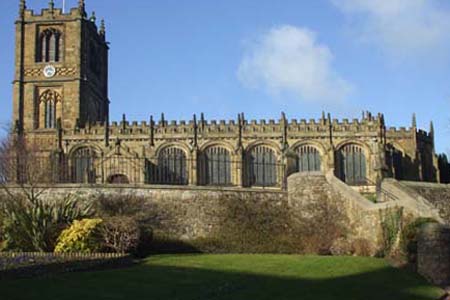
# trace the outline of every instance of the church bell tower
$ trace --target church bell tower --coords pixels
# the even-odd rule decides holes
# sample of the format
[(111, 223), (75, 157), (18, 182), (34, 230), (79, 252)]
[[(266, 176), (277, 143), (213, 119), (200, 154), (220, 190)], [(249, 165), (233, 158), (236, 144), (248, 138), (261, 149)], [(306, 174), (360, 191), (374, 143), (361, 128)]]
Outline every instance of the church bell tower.
[(103, 19), (98, 29), (96, 22), (95, 14), (88, 18), (85, 9), (85, 0), (78, 0), (78, 6), (67, 12), (55, 7), (53, 0), (49, 1), (49, 6), (36, 13), (32, 10), (26, 8), (26, 0), (20, 0), (19, 16), (16, 22), (15, 69), (15, 77), (13, 83), (13, 120), (16, 125), (16, 130), (25, 134), (54, 134), (57, 128), (68, 130), (85, 126), (89, 123), (107, 121), (109, 112), (108, 87), (108, 47), (105, 37), (105, 27)]

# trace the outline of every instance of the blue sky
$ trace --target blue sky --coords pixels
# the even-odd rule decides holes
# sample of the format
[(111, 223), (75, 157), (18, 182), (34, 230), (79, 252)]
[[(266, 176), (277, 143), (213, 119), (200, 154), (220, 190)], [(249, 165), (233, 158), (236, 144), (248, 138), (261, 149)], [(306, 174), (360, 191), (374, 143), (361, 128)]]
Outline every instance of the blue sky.
[[(428, 130), (431, 119), (435, 123), (437, 151), (450, 153), (450, 38), (450, 2), (446, 0), (268, 0), (167, 0), (103, 1), (85, 0), (88, 12), (96, 11), (97, 19), (106, 18), (107, 38), (110, 43), (110, 94), (112, 120), (118, 120), (124, 112), (130, 120), (148, 120), (150, 115), (159, 116), (163, 111), (168, 119), (190, 119), (194, 113), (204, 112), (208, 119), (232, 119), (240, 112), (244, 112), (249, 119), (278, 118), (282, 110), (291, 118), (319, 118), (322, 110), (330, 111), (335, 118), (359, 118), (362, 110), (384, 113), (389, 126), (410, 126), (412, 113), (416, 111), (419, 126)], [(3, 39), (0, 49), (0, 98), (3, 102), (0, 117), (0, 124), (9, 123), (11, 114), (14, 38), (14, 21), (17, 15), (18, 0), (0, 1), (0, 33)], [(48, 0), (27, 0), (28, 7), (37, 10), (48, 5)], [(66, 7), (75, 7), (78, 0), (66, 0)], [(55, 0), (57, 6), (62, 6), (62, 0)]]

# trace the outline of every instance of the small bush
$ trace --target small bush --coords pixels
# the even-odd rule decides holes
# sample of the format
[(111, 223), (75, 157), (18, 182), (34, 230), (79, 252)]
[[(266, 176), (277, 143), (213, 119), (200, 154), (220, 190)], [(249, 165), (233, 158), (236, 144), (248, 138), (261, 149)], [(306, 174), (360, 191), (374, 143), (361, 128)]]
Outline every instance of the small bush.
[(336, 240), (335, 240), (330, 249), (331, 254), (335, 256), (345, 256), (352, 255), (353, 253), (353, 248), (351, 244), (351, 242), (344, 238), (340, 238)]
[(139, 225), (140, 233), (140, 237), (138, 245), (135, 250), (132, 254), (133, 254), (138, 257), (145, 257), (149, 255), (151, 251), (151, 247), (153, 242), (153, 229), (149, 226), (141, 224)]
[(139, 243), (141, 240), (142, 232), (137, 221), (131, 217), (122, 216), (124, 217), (112, 217), (105, 220), (100, 229), (100, 232), (103, 244), (108, 250), (113, 251), (119, 253), (130, 253), (134, 252), (138, 249)]
[(140, 257), (144, 257), (150, 253), (152, 240), (153, 232), (148, 215), (148, 207), (146, 207), (146, 199), (132, 194), (123, 193), (116, 195), (110, 195), (102, 194), (96, 199), (94, 207), (97, 215), (106, 221), (102, 227), (102, 231), (103, 241), (107, 250), (122, 253), (124, 252), (133, 254)]
[(373, 244), (368, 240), (363, 238), (360, 238), (353, 241), (351, 247), (352, 245), (352, 253), (357, 256), (371, 256), (375, 253)]
[(371, 202), (376, 203), (377, 203), (378, 199), (377, 194), (375, 193), (367, 193), (362, 195), (364, 196), (364, 197)]
[(418, 231), (423, 224), (430, 223), (436, 223), (437, 221), (431, 218), (418, 218), (404, 227), (401, 237), (401, 241), (400, 245), (403, 252), (407, 257), (409, 263), (415, 264), (417, 259), (417, 237)]
[(98, 236), (99, 225), (102, 223), (102, 219), (84, 219), (80, 221), (74, 221), (72, 225), (68, 228), (63, 231), (58, 239), (58, 242), (55, 248), (55, 252), (60, 253), (69, 253), (73, 252), (86, 253), (90, 253), (98, 251), (101, 247)]
[(404, 216), (403, 207), (393, 207), (379, 211), (381, 223), (383, 240), (383, 249), (380, 254), (382, 256), (392, 256), (396, 251), (397, 242), (402, 230)]
[(328, 255), (332, 254), (332, 246), (337, 240), (345, 238), (347, 236), (349, 220), (342, 206), (330, 199), (326, 198), (306, 203), (302, 206), (302, 211), (303, 215), (297, 220), (294, 231), (295, 235), (302, 239), (305, 247), (304, 252), (310, 254)]

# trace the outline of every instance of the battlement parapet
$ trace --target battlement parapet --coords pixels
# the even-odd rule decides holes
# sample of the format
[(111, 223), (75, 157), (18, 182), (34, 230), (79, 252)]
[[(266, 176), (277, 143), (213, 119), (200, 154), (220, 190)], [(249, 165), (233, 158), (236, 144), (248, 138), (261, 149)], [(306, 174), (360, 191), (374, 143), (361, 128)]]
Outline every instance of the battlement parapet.
[(417, 132), (418, 139), (419, 138), (427, 139), (428, 140), (433, 139), (433, 134), (430, 132), (428, 132), (422, 129), (419, 129)]
[(414, 133), (419, 137), (432, 137), (432, 134), (422, 129), (418, 129), (411, 127), (405, 127), (401, 126), (403, 127), (391, 127), (387, 128), (386, 133), (389, 135), (411, 135)]
[[(327, 132), (331, 129), (334, 132), (379, 132), (380, 128), (385, 125), (382, 116), (374, 117), (365, 117), (361, 119), (349, 119), (345, 118), (341, 120), (328, 118), (312, 119), (293, 119), (289, 120), (285, 118), (277, 119), (245, 120), (241, 116), (236, 120), (205, 120), (203, 114), (200, 119), (194, 118), (188, 121), (184, 120), (179, 121), (175, 120), (165, 120), (164, 117), (155, 122), (151, 117), (150, 122), (144, 121), (127, 121), (124, 116), (122, 121), (113, 121), (107, 127), (104, 121), (91, 124), (87, 124), (86, 128), (78, 128), (73, 131), (77, 134), (94, 135), (104, 135), (107, 128), (110, 135), (171, 135), (194, 135), (196, 130), (198, 134), (204, 134), (208, 135), (213, 134), (233, 134), (238, 135), (240, 130), (245, 134), (252, 134), (257, 133), (282, 135), (285, 130), (290, 133), (315, 132)], [(415, 129), (403, 127), (390, 127), (385, 131), (389, 135), (411, 135)], [(417, 130), (417, 135), (425, 137), (431, 137), (428, 133), (423, 130)]]
[(406, 134), (411, 135), (417, 129), (410, 127), (406, 128), (408, 127), (401, 126), (403, 127), (390, 127), (386, 130), (388, 134)]
[(68, 12), (63, 12), (61, 8), (42, 8), (39, 13), (32, 9), (26, 9), (24, 12), (24, 17), (25, 21), (44, 21), (48, 22), (49, 19), (52, 19), (56, 21), (61, 20), (66, 20), (69, 18), (84, 18), (83, 14), (82, 14), (78, 8), (71, 8)]

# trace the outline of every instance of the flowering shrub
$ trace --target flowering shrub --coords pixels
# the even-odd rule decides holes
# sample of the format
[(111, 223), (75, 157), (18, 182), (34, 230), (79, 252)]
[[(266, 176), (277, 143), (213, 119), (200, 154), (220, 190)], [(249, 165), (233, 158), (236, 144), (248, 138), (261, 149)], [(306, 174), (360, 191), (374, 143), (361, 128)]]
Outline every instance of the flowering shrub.
[(55, 253), (68, 253), (72, 252), (87, 253), (91, 253), (99, 250), (101, 246), (98, 239), (98, 230), (99, 226), (103, 221), (100, 219), (84, 219), (80, 221), (74, 221), (72, 225), (68, 228), (62, 232), (58, 239), (58, 242), (55, 248)]

